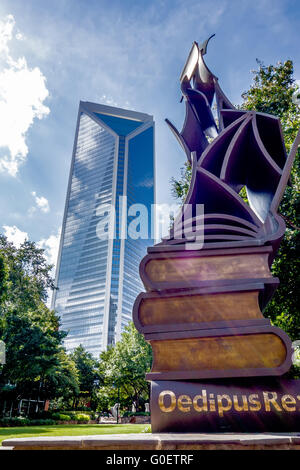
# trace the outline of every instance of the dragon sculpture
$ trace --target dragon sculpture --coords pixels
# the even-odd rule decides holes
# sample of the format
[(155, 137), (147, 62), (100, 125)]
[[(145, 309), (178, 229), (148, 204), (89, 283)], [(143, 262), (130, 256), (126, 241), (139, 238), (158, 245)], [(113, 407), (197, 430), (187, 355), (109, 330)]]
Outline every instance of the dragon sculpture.
[[(179, 132), (167, 118), (166, 121), (185, 152), (188, 160), (192, 166), (192, 175), (190, 188), (185, 201), (193, 210), (188, 219), (181, 210), (169, 234), (159, 245), (181, 245), (195, 239), (197, 232), (202, 231), (204, 238), (204, 248), (272, 245), (274, 257), (286, 229), (284, 221), (277, 211), (286, 186), (300, 139), (299, 131), (288, 156), (286, 153), (280, 120), (276, 116), (259, 112), (237, 109), (224, 94), (218, 82), (218, 78), (209, 70), (203, 58), (207, 51), (207, 44), (213, 35), (201, 45), (194, 42), (180, 78), (182, 94), (185, 102), (186, 115), (182, 130)], [(198, 217), (195, 210), (197, 204), (204, 204), (204, 215)], [(244, 200), (239, 193), (245, 187), (249, 205)], [(213, 115), (212, 107), (215, 98), (217, 109), (217, 122)], [(178, 238), (174, 232), (183, 234)]]

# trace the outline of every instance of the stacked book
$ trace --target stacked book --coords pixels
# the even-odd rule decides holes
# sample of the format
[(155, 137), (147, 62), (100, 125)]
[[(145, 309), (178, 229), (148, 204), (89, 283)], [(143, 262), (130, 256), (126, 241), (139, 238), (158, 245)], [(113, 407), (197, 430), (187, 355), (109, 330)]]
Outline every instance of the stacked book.
[(291, 365), (291, 342), (288, 336), (280, 329), (271, 325), (270, 320), (264, 318), (262, 311), (279, 283), (278, 279), (272, 277), (269, 267), (273, 249), (269, 246), (260, 247), (208, 249), (190, 251), (178, 248), (174, 251), (162, 252), (155, 247), (149, 249), (140, 266), (140, 274), (147, 292), (139, 294), (134, 305), (133, 317), (135, 325), (151, 345), (153, 353), (152, 371), (147, 374), (147, 379), (152, 381), (165, 380), (187, 380), (228, 377), (279, 376), (288, 371)]

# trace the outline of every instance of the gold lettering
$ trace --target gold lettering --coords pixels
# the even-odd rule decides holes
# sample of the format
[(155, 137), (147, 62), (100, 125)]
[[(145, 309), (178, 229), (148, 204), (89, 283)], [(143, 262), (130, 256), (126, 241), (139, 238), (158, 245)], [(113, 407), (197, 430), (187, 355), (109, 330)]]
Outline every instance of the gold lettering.
[[(219, 414), (222, 417), (224, 415), (224, 411), (228, 411), (231, 409), (232, 405), (232, 401), (229, 396), (224, 394), (225, 395), (217, 395), (218, 410)], [(226, 400), (227, 402), (227, 406), (223, 405), (223, 400)]]
[[(202, 395), (196, 395), (193, 400), (193, 404), (194, 408), (197, 412), (201, 412), (203, 411), (207, 412), (208, 411), (207, 394), (206, 390), (202, 390)], [(202, 406), (199, 406), (198, 403), (199, 400), (202, 400)]]
[[(171, 391), (167, 390), (163, 391), (159, 394), (158, 402), (161, 410), (162, 411), (168, 413), (174, 411), (174, 410), (176, 406), (176, 398), (175, 394)], [(169, 395), (171, 402), (169, 407), (166, 407), (164, 403), (164, 399), (166, 395), (167, 396)]]
[(281, 402), (283, 409), (284, 409), (289, 412), (296, 411), (296, 406), (289, 407), (289, 405), (296, 405), (296, 400), (290, 395), (285, 395), (281, 397)]
[(216, 411), (214, 396), (214, 394), (210, 393), (212, 394), (209, 394), (210, 400), (209, 398), (210, 410), (211, 411), (213, 412)]
[[(255, 406), (250, 406), (250, 411), (259, 411), (261, 408), (261, 404), (259, 400), (259, 396), (256, 394), (251, 394), (248, 398), (250, 405), (254, 405)], [(258, 400), (255, 399), (257, 398)]]
[(243, 403), (241, 407), (238, 402), (238, 398), (237, 395), (234, 395), (233, 398), (234, 409), (237, 411), (248, 411), (248, 406), (247, 397), (244, 395), (242, 395), (242, 401)]
[(190, 410), (190, 406), (185, 407), (185, 405), (191, 405), (192, 403), (192, 402), (191, 398), (187, 395), (181, 395), (178, 399), (178, 409), (183, 412), (189, 412)]
[[(252, 394), (247, 397), (246, 395), (233, 395), (231, 398), (228, 394), (217, 395), (215, 400), (213, 393), (210, 393), (208, 398), (206, 390), (202, 390), (202, 394), (196, 395), (192, 398), (188, 395), (180, 395), (177, 402), (175, 392), (168, 390), (164, 390), (159, 394), (158, 401), (159, 407), (162, 412), (169, 413), (175, 410), (177, 404), (180, 411), (186, 413), (191, 411), (191, 404), (196, 412), (207, 412), (209, 406), (209, 411), (216, 412), (216, 404), (218, 407), (218, 413), (220, 417), (224, 417), (224, 413), (234, 408), (237, 412), (248, 411), (259, 411), (263, 407), (258, 394)], [(263, 397), (265, 409), (268, 412), (274, 411), (281, 412), (284, 410), (288, 412), (295, 412), (297, 403), (296, 399), (300, 400), (299, 394), (295, 399), (292, 395), (287, 394), (282, 396), (281, 401), (276, 392), (263, 391)], [(238, 402), (242, 399), (242, 403)]]
[[(270, 403), (271, 404), (272, 404), (276, 410), (281, 412), (282, 410), (277, 402), (276, 403), (277, 393), (275, 392), (263, 392), (264, 401), (265, 405), (265, 408), (267, 412), (271, 411)], [(270, 399), (268, 395), (270, 395), (272, 396)]]

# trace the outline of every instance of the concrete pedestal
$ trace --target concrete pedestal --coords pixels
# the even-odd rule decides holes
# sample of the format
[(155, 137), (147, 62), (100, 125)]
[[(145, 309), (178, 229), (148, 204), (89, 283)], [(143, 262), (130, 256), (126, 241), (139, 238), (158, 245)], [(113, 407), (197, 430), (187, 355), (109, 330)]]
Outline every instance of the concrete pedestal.
[(151, 450), (155, 451), (168, 450), (185, 450), (189, 451), (196, 450), (300, 450), (300, 431), (299, 433), (279, 434), (238, 434), (234, 433), (214, 434), (179, 434), (174, 433), (148, 434), (131, 434), (82, 436), (48, 437), (37, 437), (8, 439), (2, 442), (2, 448), (13, 448), (13, 450)]

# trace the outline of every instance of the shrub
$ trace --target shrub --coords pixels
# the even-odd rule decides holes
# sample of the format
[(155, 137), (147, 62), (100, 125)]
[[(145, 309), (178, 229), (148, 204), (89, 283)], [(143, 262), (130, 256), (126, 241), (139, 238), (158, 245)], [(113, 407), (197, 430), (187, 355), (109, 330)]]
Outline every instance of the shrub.
[(90, 411), (82, 413), (82, 411), (78, 411), (78, 410), (76, 411), (66, 411), (66, 412), (70, 417), (71, 415), (71, 419), (76, 420), (77, 420), (78, 415), (82, 415), (89, 416), (90, 421), (91, 420), (95, 420), (97, 416), (97, 413), (93, 411)]
[(78, 411), (82, 413), (82, 411), (85, 415), (86, 414), (92, 411), (90, 407), (78, 407), (76, 412), (78, 412)]
[(77, 414), (76, 419), (77, 421), (84, 422), (88, 422), (90, 420), (90, 416), (87, 414)]
[(122, 417), (126, 417), (141, 416), (150, 416), (150, 413), (148, 412), (133, 412), (125, 411), (122, 416)]
[(5, 427), (26, 426), (37, 426), (50, 425), (54, 425), (55, 421), (52, 419), (32, 419), (26, 418), (19, 416), (21, 417), (4, 418), (0, 419), (0, 426)]
[(58, 421), (70, 421), (72, 419), (70, 415), (59, 413), (53, 413), (51, 416), (52, 419)]
[(11, 418), (1, 418), (0, 422), (0, 426), (6, 427), (17, 426), (25, 426), (29, 425), (30, 421), (28, 418), (20, 417), (13, 417)]

